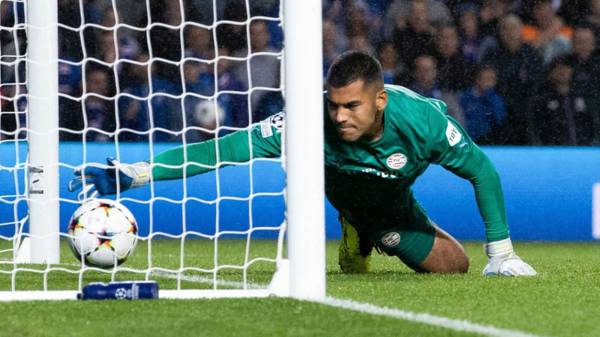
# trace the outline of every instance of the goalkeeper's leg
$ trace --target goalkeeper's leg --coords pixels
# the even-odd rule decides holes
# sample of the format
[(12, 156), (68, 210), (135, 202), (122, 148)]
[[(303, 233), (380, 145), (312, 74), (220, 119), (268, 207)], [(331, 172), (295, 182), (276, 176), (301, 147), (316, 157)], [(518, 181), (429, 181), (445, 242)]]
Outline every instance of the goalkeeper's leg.
[(438, 227), (434, 225), (436, 231), (432, 249), (426, 258), (419, 265), (425, 272), (450, 273), (467, 273), (469, 266), (469, 260), (461, 244), (449, 234)]
[(365, 273), (370, 271), (371, 252), (373, 248), (373, 243), (369, 240), (365, 238), (361, 238), (354, 226), (343, 217), (341, 215), (339, 219), (342, 227), (342, 236), (339, 248), (339, 264), (343, 273)]
[(462, 246), (454, 238), (434, 224), (429, 221), (429, 223), (418, 228), (403, 229), (397, 228), (384, 231), (378, 233), (376, 241), (377, 247), (388, 255), (393, 256), (397, 256), (403, 262), (412, 269), (418, 272), (445, 273), (464, 273), (468, 271), (469, 265), (469, 261)]
[(375, 242), (376, 246), (388, 255), (398, 257), (410, 268), (418, 272), (447, 273), (464, 273), (468, 271), (469, 265), (469, 260), (463, 248), (458, 241), (437, 226), (427, 215), (425, 211), (413, 197), (407, 199), (407, 203), (401, 218), (403, 223), (381, 230), (372, 233), (371, 241)]

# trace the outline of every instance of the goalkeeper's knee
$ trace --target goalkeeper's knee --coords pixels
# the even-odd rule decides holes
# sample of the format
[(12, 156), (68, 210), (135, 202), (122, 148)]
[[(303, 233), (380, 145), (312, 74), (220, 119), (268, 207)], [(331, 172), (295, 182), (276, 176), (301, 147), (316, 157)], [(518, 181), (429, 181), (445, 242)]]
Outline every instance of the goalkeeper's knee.
[(341, 270), (345, 273), (365, 273), (370, 271), (371, 252), (373, 247), (372, 243), (364, 240), (361, 243), (361, 238), (356, 230), (348, 221), (343, 218), (339, 218), (342, 225), (342, 237), (339, 248), (339, 263)]

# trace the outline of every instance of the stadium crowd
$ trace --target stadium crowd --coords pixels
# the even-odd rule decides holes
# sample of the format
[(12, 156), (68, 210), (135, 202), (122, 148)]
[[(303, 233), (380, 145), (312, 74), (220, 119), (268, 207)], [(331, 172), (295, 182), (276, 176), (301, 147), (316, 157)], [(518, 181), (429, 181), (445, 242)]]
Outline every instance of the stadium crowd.
[[(441, 99), (447, 103), (449, 113), (463, 124), (473, 139), (480, 144), (511, 145), (600, 145), (600, 0), (480, 0), (323, 0), (323, 74), (335, 56), (346, 50), (357, 49), (371, 52), (381, 60), (386, 83), (403, 85), (425, 96)], [(66, 140), (82, 139), (100, 141), (114, 138), (113, 132), (119, 128), (118, 141), (148, 141), (150, 127), (156, 130), (153, 134), (156, 141), (196, 141), (214, 137), (213, 130), (218, 123), (226, 134), (232, 128), (244, 127), (282, 109), (281, 54), (283, 41), (278, 0), (223, 0), (213, 9), (213, 0), (151, 0), (149, 9), (141, 0), (118, 0), (116, 11), (109, 0), (59, 0), (59, 58), (59, 76), (61, 137)], [(15, 117), (5, 112), (19, 110), (15, 94), (19, 85), (2, 85), (2, 131), (15, 128)], [(25, 47), (14, 31), (3, 29), (2, 34), (2, 57), (5, 61)], [(3, 1), (1, 6), (2, 26), (14, 26), (19, 19), (12, 1)], [(15, 83), (25, 68), (3, 63), (2, 84)]]

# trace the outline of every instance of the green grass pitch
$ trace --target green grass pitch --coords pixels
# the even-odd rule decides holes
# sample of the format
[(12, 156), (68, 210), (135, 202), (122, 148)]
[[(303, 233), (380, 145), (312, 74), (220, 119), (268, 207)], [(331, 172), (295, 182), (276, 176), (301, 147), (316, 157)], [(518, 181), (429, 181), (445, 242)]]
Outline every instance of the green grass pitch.
[[(480, 274), (486, 260), (481, 245), (470, 243), (465, 245), (471, 259), (470, 273), (463, 275), (418, 275), (403, 266), (394, 258), (374, 255), (372, 273), (360, 275), (343, 275), (337, 266), (336, 242), (328, 242), (327, 247), (327, 295), (392, 308), (433, 314), (536, 335), (585, 337), (600, 336), (600, 246), (590, 243), (516, 243), (517, 252), (538, 270), (539, 276), (532, 278), (485, 278)], [(168, 300), (120, 302), (115, 301), (13, 302), (0, 304), (2, 316), (0, 336), (179, 336), (478, 336), (473, 334), (386, 317), (355, 312), (314, 303), (287, 299), (269, 298), (265, 299)], [(153, 259), (149, 262), (146, 255), (147, 244), (142, 242), (125, 267), (144, 268), (149, 264), (166, 268), (177, 268), (182, 261), (181, 247), (177, 241), (158, 240), (152, 245)], [(212, 268), (214, 249), (212, 243), (195, 240), (183, 247), (186, 265), (193, 263), (204, 268)], [(219, 262), (231, 264), (244, 263), (245, 241), (231, 240), (219, 245)], [(79, 275), (65, 272), (50, 272), (47, 281), (50, 289), (76, 289)], [(250, 267), (248, 278), (253, 283), (267, 283), (274, 266), (269, 262), (258, 262)], [(16, 281), (18, 289), (40, 289), (44, 281), (42, 274), (18, 273)], [(274, 256), (273, 242), (259, 241), (252, 244), (249, 256)], [(223, 269), (218, 276), (219, 280), (236, 282), (242, 280), (238, 270)], [(82, 276), (85, 281), (110, 279), (110, 275), (89, 272)], [(162, 289), (176, 287), (176, 280), (156, 277)], [(9, 290), (11, 277), (0, 273), (0, 290)], [(210, 286), (198, 282), (182, 281), (181, 288), (205, 288)], [(138, 273), (122, 272), (115, 275), (115, 279), (142, 278)], [(63, 252), (63, 261), (76, 263), (66, 248)], [(73, 264), (65, 264), (64, 269), (75, 269)], [(187, 272), (188, 276), (201, 275), (196, 272)], [(0, 265), (1, 270), (7, 270), (8, 266)]]

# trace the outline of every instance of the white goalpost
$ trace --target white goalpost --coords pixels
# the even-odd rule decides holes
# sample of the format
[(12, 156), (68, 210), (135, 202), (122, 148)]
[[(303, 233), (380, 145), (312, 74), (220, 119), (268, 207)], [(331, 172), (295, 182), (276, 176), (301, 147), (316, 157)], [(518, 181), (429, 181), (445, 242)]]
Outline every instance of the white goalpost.
[[(161, 298), (198, 298), (287, 296), (300, 299), (321, 299), (325, 297), (325, 216), (324, 206), (321, 0), (264, 0), (264, 7), (277, 8), (277, 14), (254, 13), (252, 1), (188, 0), (105, 1), (103, 9), (114, 14), (114, 25), (89, 21), (85, 0), (73, 1), (80, 11), (80, 27), (60, 23), (58, 0), (0, 0), (13, 20), (13, 25), (0, 24), (3, 35), (0, 52), (2, 86), (14, 91), (2, 91), (0, 111), (0, 300), (74, 300), (88, 282), (124, 280), (158, 280)], [(64, 250), (69, 239), (65, 221), (80, 203), (75, 194), (67, 192), (65, 184), (79, 165), (106, 167), (104, 157), (115, 156), (122, 164), (149, 159), (163, 150), (199, 141), (188, 134), (210, 134), (217, 144), (224, 134), (254, 127), (258, 99), (267, 93), (282, 93), (285, 113), (281, 159), (253, 158), (249, 163), (217, 165), (212, 173), (170, 182), (151, 182), (149, 186), (111, 196), (131, 209), (139, 221), (138, 248), (124, 264), (107, 270), (86, 266)], [(256, 50), (251, 37), (262, 27), (258, 22), (271, 29), (277, 25), (283, 36), (282, 50)], [(178, 34), (179, 58), (165, 58), (152, 34), (161, 29)], [(189, 31), (210, 31), (212, 58), (188, 52)], [(61, 57), (60, 42), (60, 30), (78, 36), (81, 59)], [(263, 84), (254, 68), (277, 60), (281, 65), (278, 85)], [(242, 34), (241, 53), (231, 53), (218, 30), (231, 27)], [(221, 74), (228, 63), (240, 65), (239, 86), (227, 84)], [(90, 31), (98, 32), (96, 51), (112, 45), (114, 55), (101, 58), (91, 53)], [(186, 10), (190, 6), (211, 13), (212, 22), (193, 21)], [(157, 22), (150, 10), (158, 5), (163, 12), (175, 10), (174, 21)], [(123, 74), (130, 69), (144, 69), (135, 75), (144, 80), (126, 88), (124, 81), (134, 82)], [(122, 18), (124, 12), (144, 13), (145, 17), (138, 26)], [(69, 76), (80, 88), (69, 91), (59, 86), (59, 76)], [(155, 73), (164, 64), (176, 73), (171, 83)], [(192, 105), (195, 116), (213, 114), (213, 127), (188, 116)], [(144, 40), (148, 55), (138, 51), (135, 57), (126, 56), (129, 49), (141, 48), (130, 41)], [(59, 119), (64, 117), (81, 120), (81, 130)], [(18, 45), (24, 43), (18, 33), (26, 32), (26, 51), (20, 51)], [(238, 9), (241, 19), (222, 16)], [(243, 125), (230, 122), (227, 118), (248, 121)], [(133, 134), (136, 140), (124, 140), (124, 134)], [(110, 71), (94, 71), (96, 64)], [(282, 213), (257, 215), (257, 211)], [(97, 120), (104, 120), (107, 126), (99, 126)], [(210, 3), (210, 9), (196, 7)], [(60, 135), (71, 134), (67, 142)], [(275, 187), (261, 188), (261, 182)], [(27, 108), (16, 108), (19, 101)], [(123, 9), (123, 5), (142, 6)], [(8, 71), (15, 73), (9, 82)], [(26, 63), (26, 71), (17, 69)], [(6, 120), (16, 123), (12, 129)]]
[(28, 111), (27, 117), (28, 139), (28, 164), (27, 168), (30, 235), (30, 255), (31, 263), (40, 263), (55, 264), (60, 262), (59, 237), (59, 125), (58, 96), (58, 52), (57, 5), (56, 1), (34, 0), (27, 3), (27, 81), (28, 93), (27, 97)]

